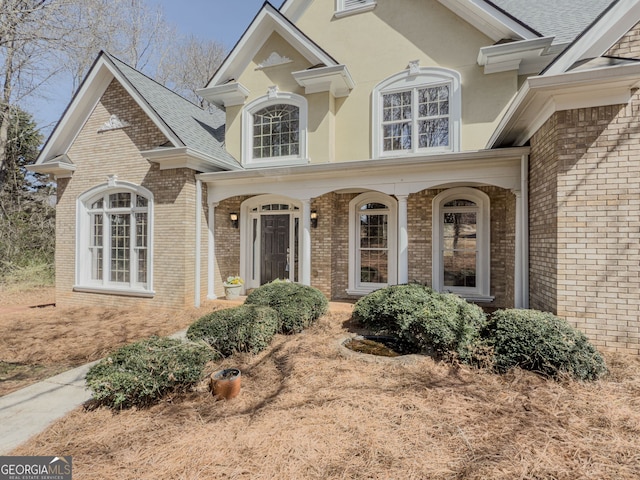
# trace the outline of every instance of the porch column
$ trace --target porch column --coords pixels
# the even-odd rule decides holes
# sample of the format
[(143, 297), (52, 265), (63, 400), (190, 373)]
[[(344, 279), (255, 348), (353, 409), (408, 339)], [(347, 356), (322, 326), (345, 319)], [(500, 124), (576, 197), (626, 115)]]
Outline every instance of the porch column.
[(214, 281), (215, 273), (215, 241), (214, 230), (215, 208), (220, 204), (216, 203), (209, 203), (208, 220), (208, 252), (207, 256), (208, 268), (208, 274), (207, 278), (208, 282), (207, 298), (213, 300), (217, 298), (215, 294), (215, 285)]
[(311, 251), (310, 216), (311, 212), (310, 203), (311, 199), (301, 199), (302, 207), (302, 212), (301, 216), (302, 224), (302, 241), (300, 246), (301, 268), (301, 276), (300, 280), (303, 285), (311, 286)]
[(396, 195), (398, 202), (398, 280), (398, 284), (404, 284), (408, 283), (408, 232), (407, 225), (408, 221), (407, 204), (408, 195)]
[(514, 290), (514, 308), (525, 308), (524, 297), (524, 258), (523, 237), (522, 192), (519, 190), (514, 190), (512, 191), (516, 198), (515, 215), (516, 215), (515, 224), (515, 268), (514, 275), (515, 279)]

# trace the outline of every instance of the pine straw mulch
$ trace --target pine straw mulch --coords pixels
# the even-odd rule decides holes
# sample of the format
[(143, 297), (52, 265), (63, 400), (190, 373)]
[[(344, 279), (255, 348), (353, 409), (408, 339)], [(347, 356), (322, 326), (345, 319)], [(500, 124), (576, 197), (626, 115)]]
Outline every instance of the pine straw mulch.
[[(150, 309), (108, 309), (96, 307), (85, 308), (63, 308), (51, 307), (16, 310), (0, 309), (0, 396), (4, 395), (71, 368), (99, 359), (120, 346), (154, 335), (169, 335), (187, 327), (199, 317), (216, 308), (220, 308), (220, 304), (209, 303), (199, 309), (172, 310)], [(41, 299), (46, 298), (46, 294), (33, 292), (33, 298)], [(20, 293), (18, 299), (29, 298), (25, 293)]]
[(78, 409), (14, 451), (11, 455), (73, 455), (74, 479), (202, 479), (567, 479), (635, 479), (640, 477), (640, 359), (632, 357), (607, 356), (612, 373), (606, 380), (590, 383), (548, 381), (530, 373), (517, 370), (502, 376), (438, 362), (425, 357), (408, 364), (366, 362), (356, 356), (341, 355), (336, 340), (345, 334), (344, 323), (349, 313), (332, 313), (299, 336), (277, 336), (269, 349), (257, 356), (241, 355), (209, 367), (210, 373), (225, 366), (241, 368), (244, 383), (239, 398), (226, 402), (215, 402), (203, 382), (195, 392), (171, 397), (150, 409), (113, 412), (106, 409)]

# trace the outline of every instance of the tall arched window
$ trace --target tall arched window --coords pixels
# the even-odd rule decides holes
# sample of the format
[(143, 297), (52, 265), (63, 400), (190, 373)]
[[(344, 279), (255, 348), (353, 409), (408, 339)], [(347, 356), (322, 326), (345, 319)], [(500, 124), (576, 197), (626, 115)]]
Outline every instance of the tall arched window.
[(414, 66), (383, 81), (373, 91), (373, 146), (374, 158), (391, 156), (425, 154), (459, 150), (461, 111), (460, 75), (455, 71), (442, 68), (430, 67), (421, 67)]
[(479, 300), (490, 300), (490, 222), (489, 197), (479, 190), (465, 187), (446, 190), (435, 197), (433, 201), (433, 285), (436, 290), (455, 293), (467, 298)]
[(350, 202), (350, 237), (349, 286), (348, 293), (356, 295), (365, 294), (388, 285), (397, 283), (397, 202), (394, 198), (375, 192), (370, 192), (359, 195)]
[(124, 182), (117, 182), (117, 185), (105, 185), (92, 190), (81, 196), (78, 203), (78, 239), (76, 261), (76, 289), (105, 290), (149, 294), (152, 289), (152, 220), (153, 196), (147, 189)]
[(307, 163), (307, 103), (304, 97), (295, 94), (279, 92), (275, 89), (268, 95), (257, 99), (250, 103), (243, 111), (243, 164), (248, 168), (275, 165), (285, 165)]

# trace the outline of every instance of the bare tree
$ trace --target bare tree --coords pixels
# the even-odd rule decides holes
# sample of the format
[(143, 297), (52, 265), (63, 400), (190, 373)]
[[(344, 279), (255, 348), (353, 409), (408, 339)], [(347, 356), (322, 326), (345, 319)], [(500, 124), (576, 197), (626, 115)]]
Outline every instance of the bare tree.
[(177, 45), (168, 52), (170, 52), (159, 65), (156, 75), (156, 80), (170, 88), (189, 100), (204, 107), (207, 103), (196, 94), (196, 90), (205, 86), (225, 58), (226, 50), (222, 43), (214, 40), (203, 40), (192, 35), (177, 41)]

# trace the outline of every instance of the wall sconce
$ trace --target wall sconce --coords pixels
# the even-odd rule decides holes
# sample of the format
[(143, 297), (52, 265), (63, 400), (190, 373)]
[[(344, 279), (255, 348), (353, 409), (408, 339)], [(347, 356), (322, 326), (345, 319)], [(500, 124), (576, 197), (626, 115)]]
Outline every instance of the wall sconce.
[(311, 227), (315, 229), (318, 225), (318, 215), (317, 211), (313, 210), (310, 214), (311, 223)]
[(229, 214), (229, 218), (231, 222), (232, 227), (237, 229), (238, 227), (239, 216), (238, 213), (232, 212)]

